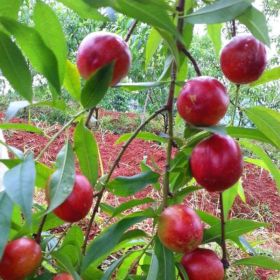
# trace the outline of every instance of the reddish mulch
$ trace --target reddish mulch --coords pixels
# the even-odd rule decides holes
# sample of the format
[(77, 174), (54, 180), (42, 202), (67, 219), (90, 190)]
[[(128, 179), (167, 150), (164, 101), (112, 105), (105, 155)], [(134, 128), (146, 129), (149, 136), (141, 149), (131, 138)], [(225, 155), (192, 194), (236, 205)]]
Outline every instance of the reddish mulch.
[[(260, 217), (251, 209), (259, 209), (258, 207), (270, 213), (273, 219), (266, 222), (273, 222), (271, 229), (279, 233), (280, 231), (280, 212), (279, 208), (280, 202), (280, 196), (278, 195), (275, 183), (268, 173), (250, 164), (246, 164), (243, 179), (243, 183), (248, 205), (242, 203), (240, 199), (236, 201), (231, 215), (242, 217), (242, 215), (247, 217), (251, 215), (252, 219), (257, 219)], [(161, 147), (154, 143), (135, 139), (125, 153), (119, 165), (116, 169), (113, 175), (114, 177), (119, 175), (128, 176), (136, 174), (140, 171), (139, 164), (145, 157), (150, 165), (156, 164), (163, 172), (165, 162), (165, 152)], [(8, 144), (22, 150), (32, 150), (36, 156), (42, 149), (48, 141), (46, 137), (32, 133), (16, 131), (18, 132), (6, 132), (5, 135)], [(99, 145), (103, 161), (105, 171), (107, 171), (115, 159), (122, 145), (114, 145), (119, 136), (109, 133), (103, 134), (96, 132), (96, 138)], [(65, 135), (61, 135), (50, 147), (42, 158), (43, 162), (49, 165), (55, 161), (57, 154), (63, 145), (65, 139)], [(209, 200), (211, 202), (204, 205), (204, 209), (214, 213), (216, 210), (217, 196), (213, 195)], [(137, 198), (151, 196), (152, 188), (148, 188), (137, 195)], [(106, 202), (115, 206), (116, 202), (114, 195), (108, 195)], [(60, 126), (52, 127), (52, 131), (47, 130), (49, 137), (59, 130)], [(258, 270), (262, 279), (268, 279), (266, 275), (268, 271)], [(19, 119), (14, 119), (13, 122), (23, 122)], [(74, 128), (70, 128), (71, 135)], [(119, 199), (116, 203), (124, 201)], [(118, 113), (111, 113), (112, 116)], [(105, 113), (100, 112), (101, 116)], [(132, 113), (131, 117), (135, 117)]]

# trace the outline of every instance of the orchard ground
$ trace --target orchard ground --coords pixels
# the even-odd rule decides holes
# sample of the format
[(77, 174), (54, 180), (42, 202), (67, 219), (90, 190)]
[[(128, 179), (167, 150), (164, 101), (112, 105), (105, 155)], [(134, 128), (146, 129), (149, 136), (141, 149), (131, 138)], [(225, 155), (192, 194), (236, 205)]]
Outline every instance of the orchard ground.
[[(255, 245), (255, 249), (260, 253), (266, 255), (272, 255), (279, 258), (280, 246), (280, 199), (274, 181), (267, 172), (250, 164), (246, 164), (242, 179), (244, 189), (246, 196), (247, 204), (243, 203), (239, 198), (235, 201), (233, 209), (231, 213), (231, 217), (235, 217), (255, 220), (269, 223), (269, 227), (260, 229), (246, 236)], [(157, 172), (164, 173), (165, 157), (165, 152), (164, 147), (160, 146), (156, 143), (135, 139), (125, 153), (118, 167), (114, 172), (113, 177), (120, 176), (130, 176), (134, 175), (140, 171), (139, 163), (146, 157), (148, 164), (153, 167), (158, 166)], [(4, 134), (8, 144), (24, 151), (29, 150), (33, 151), (36, 156), (48, 142), (48, 138), (43, 136), (32, 133), (18, 131), (13, 133), (9, 131)], [(121, 144), (117, 146), (115, 143), (119, 136), (108, 131), (100, 130), (96, 130), (95, 134), (100, 150), (103, 161), (105, 172), (109, 169), (121, 148)], [(214, 194), (210, 194), (202, 190), (186, 197), (185, 203), (192, 207), (218, 215), (218, 195)], [(55, 161), (57, 154), (63, 146), (66, 135), (62, 134), (49, 148), (42, 158), (42, 162), (48, 165), (52, 165)], [(99, 216), (96, 224), (91, 233), (91, 238), (104, 227), (109, 218), (105, 213)], [(265, 280), (278, 278), (276, 273), (268, 270), (256, 269), (256, 274), (258, 278), (251, 278)], [(151, 186), (136, 194), (135, 198), (151, 197), (155, 199), (159, 198), (157, 192)], [(108, 193), (103, 201), (112, 206), (116, 206), (125, 201), (132, 198), (118, 198)], [(45, 133), (49, 136), (53, 135), (62, 127), (59, 125), (54, 125), (50, 126), (44, 123), (36, 123), (37, 126), (44, 129)], [(152, 223), (147, 222), (141, 225), (142, 229), (149, 232), (152, 232)], [(39, 191), (36, 194), (36, 200), (45, 203), (45, 194)], [(112, 112), (103, 112), (101, 116), (108, 115), (117, 120), (120, 113)], [(241, 253), (232, 246), (231, 255)], [(25, 122), (25, 120), (15, 118), (11, 122)], [(231, 279), (236, 279), (235, 273), (239, 273), (233, 270)], [(87, 222), (84, 221), (79, 223), (84, 228)], [(69, 128), (70, 134), (73, 134), (74, 127)], [(0, 113), (0, 121), (3, 120), (4, 115)], [(128, 114), (128, 117), (133, 118), (135, 114)], [(62, 227), (57, 230), (58, 234), (64, 228)], [(173, 149), (173, 155), (177, 151)]]

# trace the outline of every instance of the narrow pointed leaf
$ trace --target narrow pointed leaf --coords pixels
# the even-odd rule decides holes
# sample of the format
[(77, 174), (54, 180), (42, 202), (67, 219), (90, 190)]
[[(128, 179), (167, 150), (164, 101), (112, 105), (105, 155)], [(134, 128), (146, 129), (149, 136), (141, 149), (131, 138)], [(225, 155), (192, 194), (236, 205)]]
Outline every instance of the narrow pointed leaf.
[(6, 172), (4, 176), (4, 180), (3, 180), (6, 192), (12, 201), (20, 206), (29, 226), (31, 224), (32, 216), (33, 194), (34, 194), (35, 180), (36, 171), (35, 168), (35, 163), (32, 155), (28, 155), (23, 162)]
[(223, 0), (218, 0), (213, 3), (202, 8), (196, 11), (191, 14), (186, 16), (185, 20), (190, 23), (195, 24), (200, 24), (205, 23), (209, 24), (220, 23), (232, 20), (243, 13), (246, 9), (250, 7), (253, 0), (237, 0), (233, 1)]
[(264, 71), (260, 78), (256, 81), (250, 84), (251, 88), (252, 87), (268, 83), (272, 81), (279, 80), (280, 78), (280, 67), (276, 67), (274, 68), (268, 69)]
[(236, 265), (255, 266), (265, 268), (265, 269), (280, 270), (280, 262), (275, 260), (272, 258), (264, 256), (253, 256), (251, 257), (238, 260), (237, 260), (232, 264)]
[[(57, 0), (62, 3), (69, 8), (76, 12), (79, 16), (83, 18), (88, 19), (102, 20), (103, 21), (107, 19), (101, 14), (100, 14), (96, 8), (98, 8), (102, 7), (101, 5), (95, 6), (93, 4), (94, 2), (92, 1), (92, 5), (86, 3), (86, 1), (80, 0), (74, 0), (76, 1), (70, 0)], [(102, 0), (103, 4), (105, 5), (107, 4), (105, 3), (109, 1)]]
[(19, 110), (20, 110), (30, 105), (31, 104), (27, 101), (15, 101), (10, 103), (5, 114), (5, 121), (8, 121), (14, 117), (15, 117)]
[(156, 173), (152, 171), (147, 171), (149, 172), (144, 172), (130, 177), (124, 176), (120, 176), (112, 180), (108, 185), (108, 189), (113, 193), (116, 195), (125, 197), (128, 196), (133, 195), (147, 186), (147, 185), (156, 183), (157, 182), (159, 178), (159, 174)]
[(106, 93), (108, 89), (112, 79), (113, 71), (114, 67), (114, 63), (110, 63), (97, 71), (86, 83), (83, 89), (82, 88), (81, 98), (81, 102), (85, 109), (90, 109), (94, 107), (100, 102)]
[(89, 129), (85, 127), (83, 120), (77, 125), (74, 134), (74, 148), (77, 155), (82, 173), (87, 177), (93, 187), (96, 183), (98, 176), (99, 159), (98, 152), (98, 148), (96, 140), (93, 134)]
[(81, 89), (80, 76), (76, 65), (67, 60), (66, 65), (66, 69), (63, 86), (76, 101), (80, 101), (81, 91)]
[(13, 208), (13, 204), (11, 200), (8, 195), (4, 191), (0, 192), (0, 226), (1, 230), (0, 239), (0, 259), (1, 259), (4, 249), (9, 237), (10, 230), (11, 224), (11, 220)]
[(280, 149), (280, 113), (271, 109), (270, 109), (263, 107), (252, 107), (254, 108), (250, 108), (245, 111), (250, 120), (251, 120), (264, 135), (274, 143), (274, 145)]
[(243, 14), (238, 17), (238, 20), (246, 26), (257, 39), (261, 41), (268, 46), (270, 45), (270, 41), (268, 32), (268, 28), (266, 20), (265, 15), (257, 9), (252, 6), (246, 10)]
[(62, 148), (57, 157), (56, 164), (56, 171), (52, 175), (50, 179), (49, 186), (49, 195), (50, 203), (47, 212), (48, 214), (52, 211), (57, 207), (64, 202), (65, 199), (69, 196), (73, 189), (74, 183), (75, 174), (74, 155), (72, 148), (69, 142)]
[[(167, 143), (168, 141), (168, 139), (157, 135), (153, 133), (147, 132), (139, 132), (136, 138), (148, 141), (155, 141), (161, 143)], [(132, 135), (134, 133), (127, 133), (120, 136), (115, 143), (116, 144), (120, 144), (127, 141)]]
[(248, 141), (243, 140), (239, 143), (247, 149), (251, 151), (261, 159), (265, 164), (271, 174), (275, 180), (277, 186), (279, 191), (280, 191), (280, 172), (279, 168), (278, 168), (267, 154), (261, 147), (254, 144)]
[(33, 97), (32, 86), (32, 80), (30, 71), (26, 62), (20, 50), (14, 42), (4, 33), (0, 31), (0, 68), (3, 74), (7, 79), (13, 87), (22, 97), (31, 102)]
[(93, 263), (98, 259), (106, 254), (110, 253), (113, 248), (119, 243), (125, 231), (126, 231), (133, 225), (142, 221), (147, 218), (144, 216), (139, 216), (137, 217), (133, 217), (125, 218), (114, 224), (108, 228), (103, 231), (99, 236), (95, 238), (91, 244), (90, 244), (83, 261), (82, 266), (82, 272), (86, 270), (89, 265)]
[(23, 1), (24, 0), (0, 0), (0, 16), (10, 17), (16, 19), (18, 14), (19, 9)]
[(152, 254), (152, 257), (150, 266), (148, 274), (146, 280), (153, 280), (158, 278), (159, 268), (159, 262), (157, 257), (154, 251)]
[(151, 28), (150, 31), (146, 46), (145, 53), (145, 68), (147, 69), (149, 65), (151, 60), (158, 48), (162, 40), (161, 36), (160, 35), (155, 28)]
[(174, 280), (176, 279), (175, 272), (175, 262), (173, 252), (168, 249), (162, 244), (158, 238), (156, 238), (155, 243), (155, 254), (157, 258), (158, 262), (158, 265), (160, 268), (158, 272), (157, 280)]
[(17, 43), (20, 47), (23, 52), (28, 58), (35, 69), (40, 73), (46, 77), (55, 90), (59, 93), (60, 91), (60, 84), (58, 66), (57, 60), (54, 54), (47, 46), (40, 35), (37, 30), (24, 24), (11, 19), (7, 18), (0, 17), (0, 22), (5, 28), (9, 32), (15, 37)]
[(108, 280), (112, 279), (111, 277), (114, 272), (119, 266), (127, 256), (127, 254), (125, 255), (113, 262), (111, 266), (107, 269), (101, 279), (102, 280)]
[(53, 10), (46, 4), (41, 1), (37, 1), (34, 10), (34, 14), (33, 18), (35, 23), (35, 27), (37, 31), (38, 31), (47, 47), (51, 49), (56, 57), (58, 64), (58, 70), (59, 74), (60, 84), (63, 84), (66, 63), (67, 53), (67, 47), (66, 42), (62, 28), (62, 27), (56, 15)]
[(207, 27), (208, 34), (214, 46), (216, 54), (216, 55), (219, 59), (221, 47), (222, 46), (221, 35), (222, 24), (208, 24)]
[(32, 125), (23, 123), (1, 123), (0, 125), (0, 129), (5, 130), (11, 130), (24, 131), (38, 133), (36, 134), (42, 135), (45, 133), (40, 129)]

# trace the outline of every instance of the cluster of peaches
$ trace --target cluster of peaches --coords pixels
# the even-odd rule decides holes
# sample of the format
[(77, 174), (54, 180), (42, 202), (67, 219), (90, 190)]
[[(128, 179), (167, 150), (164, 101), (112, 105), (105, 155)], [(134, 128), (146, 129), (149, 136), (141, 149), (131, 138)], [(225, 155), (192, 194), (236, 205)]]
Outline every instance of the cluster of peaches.
[[(162, 213), (159, 220), (158, 235), (162, 243), (172, 251), (183, 253), (182, 263), (187, 272), (190, 280), (204, 279), (213, 280), (223, 280), (224, 270), (222, 263), (213, 251), (206, 249), (198, 248), (203, 238), (203, 225), (197, 214), (191, 209), (183, 205), (175, 205), (166, 208)], [(215, 134), (201, 142), (194, 148), (190, 160), (191, 171), (198, 184), (211, 192), (220, 192), (230, 187), (237, 182), (242, 173), (242, 155), (238, 144), (230, 137)], [(229, 102), (229, 96), (224, 86), (216, 79), (209, 77), (199, 77), (188, 81), (182, 90), (177, 102), (178, 112), (187, 123), (196, 126), (211, 126), (217, 124), (226, 113)], [(116, 84), (127, 75), (131, 62), (131, 55), (127, 44), (117, 35), (105, 32), (95, 32), (85, 37), (78, 50), (77, 57), (77, 67), (82, 77), (88, 79), (99, 69), (109, 63), (114, 62), (114, 67), (111, 86)], [(223, 50), (221, 56), (221, 68), (226, 77), (231, 81), (237, 84), (249, 83), (259, 78), (266, 65), (266, 53), (263, 44), (251, 36), (240, 36), (234, 38)], [(24, 237), (8, 242), (0, 262), (0, 277), (4, 280), (20, 280), (32, 274), (42, 261), (41, 247), (32, 239)], [(66, 200), (54, 210), (54, 214), (63, 220), (70, 223), (76, 222), (84, 218), (91, 208), (93, 200), (93, 189), (85, 176), (76, 174), (73, 190)], [(54, 276), (53, 280), (73, 280), (72, 276), (67, 273), (61, 273)]]
[[(203, 239), (203, 225), (198, 215), (191, 209), (183, 205), (173, 205), (165, 209), (159, 218), (158, 235), (162, 243), (172, 251), (183, 253), (181, 262), (190, 280), (224, 280), (224, 267), (217, 255), (211, 250), (198, 247)], [(241, 150), (238, 143), (229, 136), (215, 134), (203, 140), (195, 146), (190, 157), (190, 166), (192, 174), (198, 184), (210, 192), (222, 192), (235, 184), (242, 175), (243, 163)], [(227, 111), (229, 103), (229, 96), (224, 85), (214, 78), (205, 76), (192, 79), (187, 82), (181, 91), (177, 101), (177, 108), (180, 115), (190, 126), (205, 127), (216, 125), (223, 118)], [(237, 85), (251, 83), (260, 77), (266, 66), (266, 50), (263, 44), (250, 35), (241, 35), (233, 38), (223, 49), (221, 53), (220, 62), (222, 71), (229, 80)]]

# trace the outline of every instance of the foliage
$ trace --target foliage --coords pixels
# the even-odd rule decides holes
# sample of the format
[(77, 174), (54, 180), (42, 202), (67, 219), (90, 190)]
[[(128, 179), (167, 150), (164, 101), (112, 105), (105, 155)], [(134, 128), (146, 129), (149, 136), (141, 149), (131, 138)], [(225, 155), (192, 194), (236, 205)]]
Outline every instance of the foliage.
[[(244, 28), (269, 46), (270, 39), (264, 14), (252, 6), (250, 1), (203, 1), (202, 5), (194, 1), (188, 1), (182, 16), (178, 16), (175, 1), (155, 0), (144, 1), (128, 0), (84, 0), (34, 1), (2, 0), (0, 4), (0, 69), (17, 94), (15, 98), (17, 102), (10, 103), (6, 114), (11, 117), (17, 114), (20, 109), (42, 115), (46, 120), (59, 119), (65, 123), (62, 130), (50, 138), (49, 142), (36, 158), (31, 152), (20, 152), (8, 146), (16, 158), (4, 161), (9, 169), (4, 176), (5, 191), (0, 192), (0, 223), (1, 227), (0, 250), (1, 257), (8, 240), (24, 236), (35, 237), (44, 252), (44, 263), (32, 279), (48, 279), (58, 272), (67, 271), (76, 279), (109, 279), (114, 275), (119, 279), (176, 279), (180, 273), (180, 254), (171, 252), (160, 242), (155, 233), (159, 215), (164, 207), (183, 200), (189, 193), (201, 190), (194, 183), (188, 161), (192, 150), (197, 143), (212, 133), (230, 134), (259, 159), (254, 161), (268, 169), (279, 187), (279, 170), (269, 156), (261, 147), (265, 145), (279, 151), (280, 136), (279, 95), (279, 59), (272, 59), (268, 65), (268, 72), (254, 84), (242, 86), (238, 96), (235, 86), (225, 80), (219, 68), (218, 54), (232, 21), (236, 21), (238, 28)], [(196, 76), (197, 70), (181, 52), (183, 48), (193, 56), (205, 75), (217, 77), (225, 83), (230, 93), (233, 104), (224, 120), (225, 126), (203, 127), (189, 127), (175, 118), (173, 90), (176, 98), (185, 80)], [(99, 70), (86, 81), (81, 79), (73, 63), (78, 45), (82, 38), (92, 31), (107, 30), (124, 36), (135, 20), (139, 22), (129, 42), (134, 62), (127, 78), (113, 89), (109, 88), (112, 75), (113, 64), (109, 64)], [(251, 220), (219, 218), (198, 210), (199, 216), (208, 226), (204, 234), (204, 244), (213, 243), (225, 249), (224, 236), (245, 252), (246, 258), (235, 260), (234, 265), (256, 266), (279, 270), (279, 263), (272, 258), (257, 255), (249, 256), (251, 245), (243, 241), (243, 235), (267, 224)], [(86, 233), (71, 223), (59, 240), (52, 231), (64, 223), (51, 212), (65, 201), (73, 189), (74, 185), (76, 158), (83, 173), (93, 185), (96, 199), (90, 221), (86, 219)], [(86, 112), (100, 106), (125, 112), (135, 106), (146, 118), (128, 118), (123, 114), (117, 119), (107, 116), (103, 117), (100, 122), (101, 128), (110, 130), (118, 134), (135, 131), (122, 137), (123, 147), (108, 173), (104, 174), (100, 152), (94, 137), (85, 125)], [(142, 161), (140, 173), (132, 176), (111, 177), (123, 154), (133, 139), (138, 137), (150, 141), (157, 141), (167, 146), (167, 160), (164, 175)], [(159, 201), (147, 200), (144, 210), (135, 212), (132, 208), (144, 202), (132, 200), (122, 204), (117, 208), (101, 203), (104, 193), (109, 192), (118, 198), (133, 195), (150, 185), (154, 186)], [(47, 167), (40, 162), (41, 157), (53, 141), (76, 121), (73, 145), (69, 138), (59, 153), (54, 166)], [(240, 183), (221, 195), (222, 214), (228, 214), (236, 196), (245, 197)], [(91, 241), (89, 236), (99, 208), (111, 216), (109, 224)], [(32, 199), (34, 188), (44, 188), (49, 184), (50, 205), (36, 205)], [(208, 35), (199, 36), (192, 31), (198, 24), (207, 24)], [(144, 223), (152, 219), (153, 232), (145, 232), (136, 228), (140, 223)], [(265, 8), (270, 16), (275, 14), (276, 1), (265, 1)], [(31, 126), (22, 124), (18, 129), (42, 133)], [(7, 120), (1, 129), (17, 128)], [(182, 34), (176, 26), (176, 20), (186, 28)], [(172, 145), (179, 150), (171, 160)], [(110, 256), (117, 256), (117, 260), (109, 265)], [(167, 124), (168, 119), (168, 133), (160, 133)], [(176, 80), (172, 80), (174, 73), (178, 75)], [(40, 83), (35, 84), (38, 74)], [(133, 210), (124, 215), (124, 210)], [(177, 128), (173, 136), (173, 125)], [(8, 101), (13, 93), (9, 92)]]

